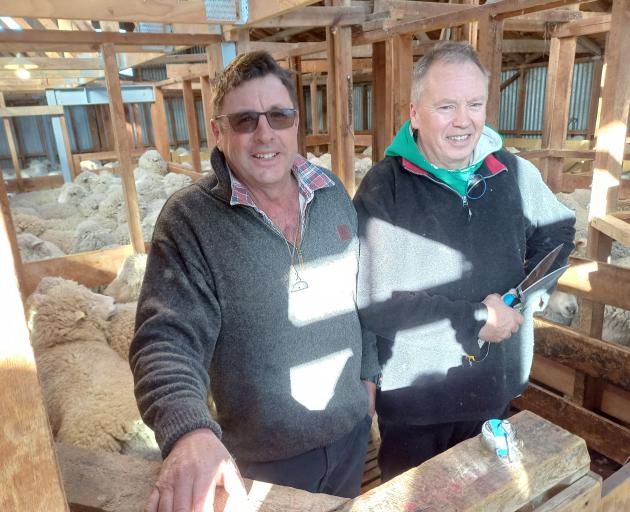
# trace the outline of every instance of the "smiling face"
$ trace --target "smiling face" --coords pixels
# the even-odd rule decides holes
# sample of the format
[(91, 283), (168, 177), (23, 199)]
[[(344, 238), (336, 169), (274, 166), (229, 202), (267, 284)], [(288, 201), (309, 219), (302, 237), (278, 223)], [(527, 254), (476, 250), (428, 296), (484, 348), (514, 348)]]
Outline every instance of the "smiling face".
[(414, 99), (410, 107), (411, 127), (418, 130), (418, 146), (428, 161), (439, 167), (450, 169), (460, 169), (469, 165), (471, 156), (480, 137), (485, 122), (488, 82), (486, 77), (474, 63), (467, 61), (463, 63), (454, 63), (436, 62), (428, 70), (419, 97)]
[[(264, 115), (259, 117), (257, 129), (251, 133), (239, 133), (233, 130), (225, 117), (212, 122), (212, 128), (217, 141), (217, 146), (224, 154), (231, 170), (240, 181), (251, 190), (262, 189), (271, 189), (284, 185), (291, 177), (291, 169), (297, 153), (298, 118), (290, 128), (277, 130), (272, 129)], [(279, 108), (294, 108), (289, 92), (279, 79), (273, 73), (263, 77), (248, 80), (225, 95), (221, 109), (222, 115), (248, 111), (262, 112)]]

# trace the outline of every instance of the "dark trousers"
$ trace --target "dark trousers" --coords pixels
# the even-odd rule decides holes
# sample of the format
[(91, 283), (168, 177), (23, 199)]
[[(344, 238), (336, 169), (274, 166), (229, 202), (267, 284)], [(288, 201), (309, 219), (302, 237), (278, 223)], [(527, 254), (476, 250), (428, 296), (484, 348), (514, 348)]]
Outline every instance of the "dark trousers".
[(379, 418), (379, 427), (381, 439), (378, 461), (381, 472), (381, 480), (385, 482), (404, 472), (421, 464), (431, 458), (465, 440), (480, 434), (483, 421), (458, 422), (432, 425), (412, 425), (390, 422)]
[(254, 462), (236, 461), (240, 471), (243, 477), (304, 490), (314, 493), (323, 493), (343, 497), (354, 498), (359, 494), (368, 446), (371, 423), (371, 417), (366, 415), (354, 428), (350, 433), (330, 444), (287, 459), (268, 462)]

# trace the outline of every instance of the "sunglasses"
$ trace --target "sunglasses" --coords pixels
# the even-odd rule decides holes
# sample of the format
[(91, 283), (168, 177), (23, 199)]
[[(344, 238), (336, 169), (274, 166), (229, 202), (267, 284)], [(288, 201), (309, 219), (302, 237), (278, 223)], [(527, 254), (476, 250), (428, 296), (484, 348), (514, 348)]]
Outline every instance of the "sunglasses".
[(275, 130), (281, 130), (289, 128), (294, 125), (297, 114), (297, 110), (292, 108), (277, 108), (265, 112), (247, 111), (235, 113), (216, 116), (216, 119), (227, 118), (231, 129), (238, 133), (252, 133), (258, 128), (259, 119), (261, 115), (265, 116), (270, 127)]

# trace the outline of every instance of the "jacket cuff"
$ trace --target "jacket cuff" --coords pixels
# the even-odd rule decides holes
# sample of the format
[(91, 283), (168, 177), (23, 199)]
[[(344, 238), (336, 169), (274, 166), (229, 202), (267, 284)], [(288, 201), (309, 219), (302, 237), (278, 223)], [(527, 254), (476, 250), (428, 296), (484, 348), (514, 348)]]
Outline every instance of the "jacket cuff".
[(182, 409), (177, 409), (168, 414), (164, 419), (157, 424), (155, 430), (156, 440), (161, 450), (162, 457), (166, 458), (170, 452), (174, 444), (184, 435), (194, 430), (201, 428), (207, 428), (213, 431), (216, 436), (221, 440), (222, 432), (218, 423), (212, 419), (209, 412), (206, 404), (201, 404), (194, 406), (190, 405)]

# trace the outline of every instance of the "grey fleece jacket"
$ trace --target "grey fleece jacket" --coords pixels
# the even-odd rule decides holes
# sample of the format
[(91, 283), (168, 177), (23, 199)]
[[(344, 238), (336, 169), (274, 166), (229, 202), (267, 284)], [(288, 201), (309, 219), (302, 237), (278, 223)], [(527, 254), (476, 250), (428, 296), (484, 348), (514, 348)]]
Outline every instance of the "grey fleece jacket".
[[(144, 420), (154, 431), (164, 457), (176, 440), (194, 428), (210, 428), (218, 435), (237, 461), (271, 461), (290, 457), (328, 444), (348, 433), (367, 414), (367, 394), (359, 378), (378, 374), (375, 346), (367, 335), (365, 353), (355, 301), (358, 255), (357, 220), (353, 206), (338, 179), (328, 172), (335, 186), (317, 190), (307, 207), (301, 249), (305, 260), (300, 275), (309, 285), (305, 290), (289, 292), (290, 253), (284, 238), (250, 206), (230, 206), (230, 181), (223, 154), (215, 148), (211, 159), (217, 178), (206, 177), (169, 198), (157, 221), (137, 311), (136, 334), (130, 348), (130, 362), (135, 380), (136, 398)], [(211, 418), (206, 404), (209, 387), (215, 402), (218, 418)]]

